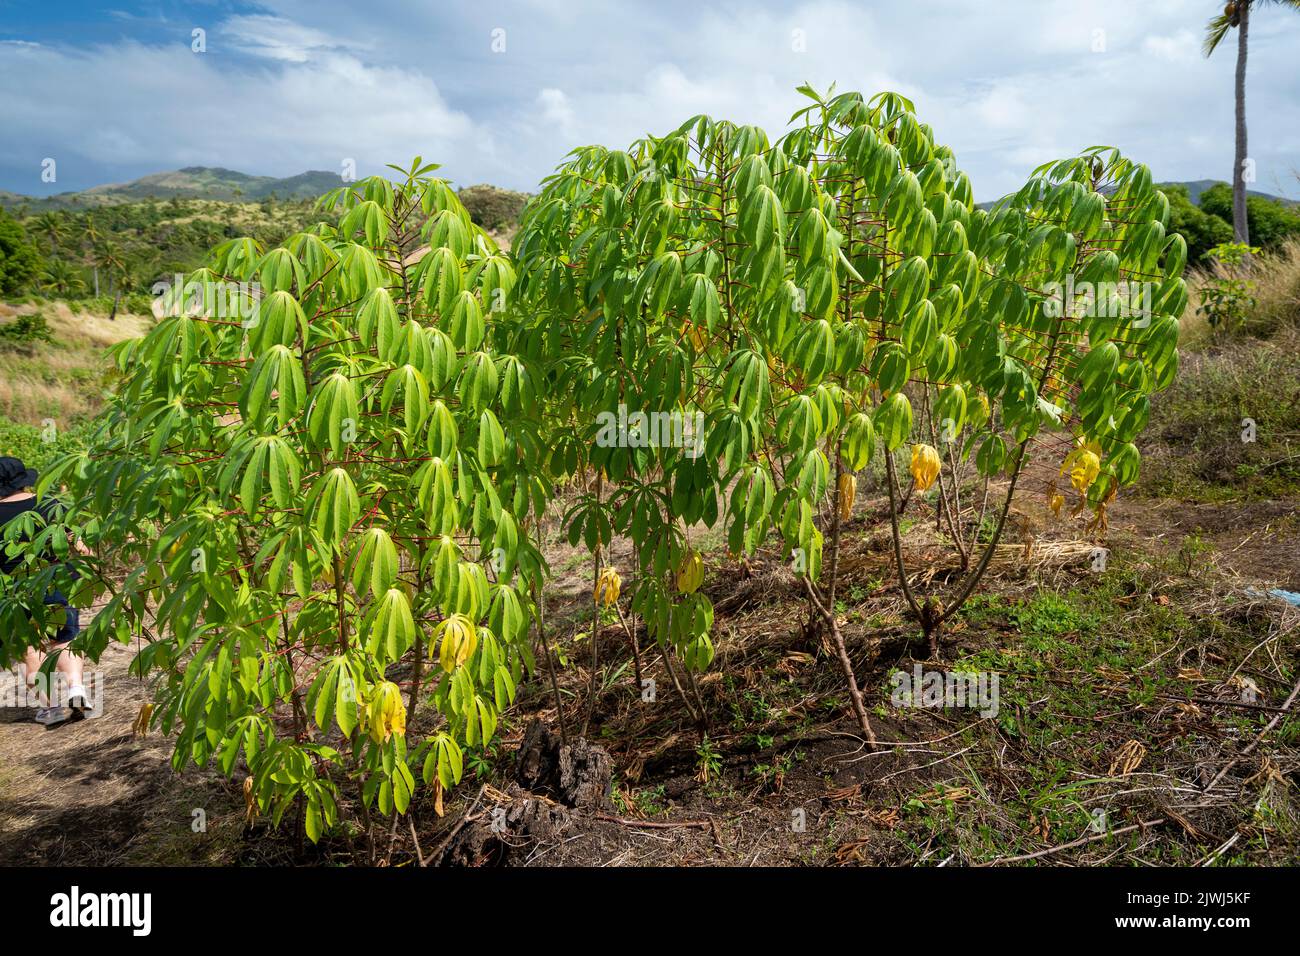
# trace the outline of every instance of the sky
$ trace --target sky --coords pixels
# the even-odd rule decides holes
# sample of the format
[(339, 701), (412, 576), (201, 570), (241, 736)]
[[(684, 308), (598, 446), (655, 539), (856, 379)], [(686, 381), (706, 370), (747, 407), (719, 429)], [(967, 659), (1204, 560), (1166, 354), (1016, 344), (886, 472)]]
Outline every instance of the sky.
[[(1034, 166), (1096, 144), (1113, 145), (1150, 167), (1157, 180), (1229, 179), (1233, 160), (1233, 83), (1235, 36), (1207, 60), (1199, 49), (1205, 21), (1223, 6), (1216, 0), (918, 0), (910, 2), (657, 0), (648, 4), (610, 0), (366, 0), (82, 2), (0, 0), (0, 189), (40, 196), (197, 164), (281, 177), (316, 168), (368, 176), (421, 155), (459, 186), (483, 182), (531, 192), (574, 146), (597, 143), (620, 148), (648, 133), (663, 133), (698, 113), (761, 125), (776, 139), (802, 102), (796, 85), (904, 93), (970, 175), (979, 201), (1019, 189)], [(1300, 14), (1266, 5), (1251, 20), (1247, 107), (1256, 189), (1300, 199)]]

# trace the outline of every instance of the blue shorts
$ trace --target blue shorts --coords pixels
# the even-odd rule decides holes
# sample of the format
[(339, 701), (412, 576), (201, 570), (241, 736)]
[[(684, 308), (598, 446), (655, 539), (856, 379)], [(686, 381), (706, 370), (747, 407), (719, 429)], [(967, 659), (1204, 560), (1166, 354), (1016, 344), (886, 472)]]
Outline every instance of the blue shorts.
[(64, 621), (52, 639), (53, 644), (62, 644), (70, 642), (78, 635), (80, 630), (78, 609), (71, 607), (66, 596), (56, 589), (47, 595), (43, 601), (47, 605), (62, 606), (65, 610)]

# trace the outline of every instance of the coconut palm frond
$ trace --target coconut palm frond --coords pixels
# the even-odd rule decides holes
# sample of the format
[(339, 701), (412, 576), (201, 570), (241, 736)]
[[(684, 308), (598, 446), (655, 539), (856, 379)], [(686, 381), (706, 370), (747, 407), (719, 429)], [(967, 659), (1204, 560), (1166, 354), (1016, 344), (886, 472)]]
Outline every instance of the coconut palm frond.
[(1202, 48), (1204, 56), (1209, 57), (1224, 38), (1232, 27), (1231, 19), (1226, 14), (1220, 14), (1208, 22)]

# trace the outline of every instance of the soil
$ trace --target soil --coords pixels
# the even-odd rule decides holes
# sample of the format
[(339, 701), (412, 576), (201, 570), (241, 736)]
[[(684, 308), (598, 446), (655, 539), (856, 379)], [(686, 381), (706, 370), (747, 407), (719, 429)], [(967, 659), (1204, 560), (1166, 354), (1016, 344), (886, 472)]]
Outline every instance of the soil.
[[(170, 768), (171, 743), (156, 731), (143, 739), (134, 735), (133, 724), (149, 687), (127, 673), (134, 648), (110, 644), (98, 664), (89, 666), (103, 686), (103, 716), (47, 729), (33, 722), (34, 707), (0, 707), (0, 865), (103, 865), (161, 863), (203, 863), (212, 860), (213, 841), (207, 835), (232, 815), (242, 820), (242, 799), (234, 799), (236, 789), (218, 775), (195, 770), (179, 775)], [(22, 679), (14, 671), (0, 672), (0, 688), (6, 692)]]

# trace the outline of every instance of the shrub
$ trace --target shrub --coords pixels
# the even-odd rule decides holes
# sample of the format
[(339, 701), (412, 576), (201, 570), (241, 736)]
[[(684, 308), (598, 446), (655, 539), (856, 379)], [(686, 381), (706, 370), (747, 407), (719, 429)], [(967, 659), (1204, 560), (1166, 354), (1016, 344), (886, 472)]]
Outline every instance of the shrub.
[[(250, 238), (223, 243), (196, 281), (260, 282), (263, 298), (247, 323), (219, 315), (175, 315), (110, 351), (123, 378), (88, 448), (47, 469), (41, 488), (69, 485), (67, 520), (36, 541), (76, 533), (96, 554), (71, 559), (83, 576), (77, 599), (107, 601), (76, 645), (97, 658), (109, 640), (149, 637), (133, 668), (158, 677), (156, 722), (176, 736), (174, 766), (213, 763), (232, 774), (243, 760), (252, 775), (252, 800), (275, 821), (296, 804), (313, 841), (337, 822), (343, 792), (384, 813), (405, 812), (420, 779), (438, 794), (461, 780), (464, 748), (489, 739), (530, 665), (531, 596), (545, 565), (530, 536), (550, 489), (528, 464), (539, 458), (536, 373), (507, 350), (496, 324), (510, 305), (514, 268), (473, 223), (453, 191), (417, 160), (400, 184), (376, 177), (330, 193), (323, 202), (343, 216), (267, 250)], [(24, 611), (54, 585), (72, 586), (65, 570), (35, 569), (0, 595), (0, 657), (11, 662), (36, 637)], [(427, 696), (437, 713), (416, 721), (416, 704)], [(422, 212), (428, 219), (421, 233), (403, 225)], [(406, 264), (411, 251), (432, 247), (417, 267)]]
[[(990, 213), (974, 207), (969, 181), (903, 96), (822, 95), (803, 87), (812, 104), (795, 114), (795, 127), (775, 143), (757, 128), (697, 116), (666, 135), (637, 141), (627, 152), (594, 147), (575, 150), (528, 208), (514, 245), (520, 264), (528, 344), (554, 384), (549, 469), (554, 479), (588, 470), (601, 476), (566, 515), (572, 543), (586, 542), (597, 571), (614, 532), (632, 538), (640, 569), (630, 602), (669, 659), (678, 654), (687, 677), (712, 662), (712, 606), (706, 594), (680, 582), (693, 557), (692, 527), (725, 523), (730, 552), (746, 555), (777, 532), (816, 614), (833, 636), (864, 738), (872, 735), (834, 613), (841, 525), (852, 509), (856, 473), (884, 446), (897, 581), (934, 654), (942, 625), (973, 592), (995, 549), (1032, 442), (1051, 430), (1064, 431), (1071, 485), (1104, 529), (1106, 501), (1138, 475), (1137, 437), (1149, 412), (1149, 394), (1171, 382), (1176, 370), (1177, 319), (1186, 304), (1184, 239), (1166, 234), (1170, 205), (1144, 168), (1103, 147), (1038, 169), (1026, 187)], [(948, 592), (924, 594), (911, 587), (899, 519), (911, 494), (897, 480), (894, 456), (910, 443), (914, 493), (931, 489), (966, 573)], [(1008, 478), (986, 539), (979, 516), (959, 501), (971, 470), (976, 479)], [(674, 416), (701, 421), (695, 450), (648, 436), (656, 421)], [(1117, 291), (1133, 282), (1149, 292), (1146, 310), (1125, 308)], [(605, 430), (618, 418), (617, 441)]]
[(25, 290), (29, 284), (39, 276), (43, 268), (43, 260), (37, 245), (29, 239), (23, 227), (6, 213), (0, 209), (0, 296), (15, 297)]
[[(1290, 238), (1300, 236), (1300, 211), (1283, 203), (1261, 196), (1247, 195), (1247, 219), (1251, 242), (1261, 248), (1274, 249)], [(1202, 192), (1200, 199), (1201, 210), (1228, 223), (1232, 222), (1232, 189), (1227, 183), (1217, 183)]]
[(53, 341), (52, 333), (43, 314), (39, 312), (21, 314), (11, 321), (0, 323), (0, 350), (4, 349), (28, 352), (39, 342), (49, 343)]
[(516, 192), (485, 184), (461, 188), (458, 196), (475, 224), (492, 231), (503, 231), (517, 226), (522, 212), (529, 198), (526, 193)]
[(1215, 267), (1199, 291), (1201, 310), (1213, 333), (1230, 333), (1240, 328), (1258, 304), (1255, 295), (1256, 284), (1243, 270), (1243, 265), (1250, 254), (1258, 254), (1260, 250), (1241, 243), (1225, 243), (1211, 249), (1208, 255)]
[[(839, 544), (856, 490), (855, 473), (883, 451), (899, 588), (935, 652), (944, 622), (972, 594), (995, 549), (1032, 442), (1059, 432), (1078, 504), (1098, 510), (1135, 477), (1150, 395), (1173, 379), (1187, 249), (1148, 170), (1103, 147), (1039, 168), (1023, 189), (991, 213), (975, 208), (969, 180), (903, 96), (823, 95), (803, 86), (810, 103), (777, 142), (757, 128), (701, 117), (624, 150), (578, 148), (528, 206), (511, 256), (497, 250), (450, 188), (417, 159), (397, 184), (376, 177), (332, 192), (323, 203), (340, 216), (268, 249), (249, 237), (222, 243), (195, 281), (259, 282), (263, 293), (251, 322), (178, 314), (112, 351), (123, 380), (88, 449), (50, 467), (42, 484), (70, 486), (65, 527), (97, 550), (78, 564), (87, 596), (108, 602), (73, 646), (98, 656), (109, 640), (149, 636), (133, 667), (156, 676), (160, 726), (176, 735), (175, 766), (214, 761), (228, 774), (245, 760), (255, 807), (277, 819), (296, 804), (313, 841), (340, 818), (343, 792), (384, 813), (406, 812), (419, 776), (438, 796), (461, 779), (464, 749), (485, 743), (532, 665), (529, 632), (546, 567), (533, 539), (561, 480), (588, 479), (564, 517), (571, 543), (584, 542), (593, 556), (593, 619), (625, 620), (620, 599), (644, 620), (680, 694), (703, 717), (695, 675), (714, 665), (713, 609), (692, 535), (720, 523), (737, 558), (777, 536), (835, 647), (863, 737), (875, 742), (835, 613)], [(948, 592), (915, 590), (899, 537), (906, 502), (931, 490), (964, 568)], [(34, 639), (23, 609), (68, 577), (57, 568), (33, 572), (0, 598), (0, 649), (9, 661)], [(968, 481), (1008, 479), (989, 532), (962, 496)], [(631, 587), (603, 558), (615, 532), (633, 541)], [(1123, 309), (1118, 288), (1139, 279), (1152, 285), (1144, 312)], [(910, 455), (912, 485), (905, 492), (894, 459)], [(108, 554), (130, 570), (109, 582)]]

